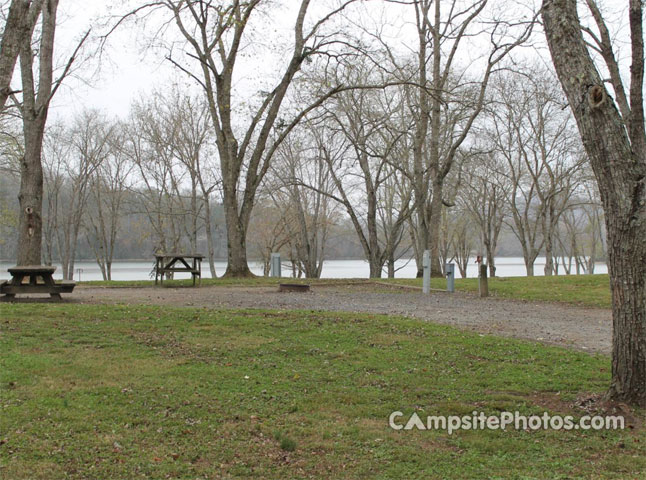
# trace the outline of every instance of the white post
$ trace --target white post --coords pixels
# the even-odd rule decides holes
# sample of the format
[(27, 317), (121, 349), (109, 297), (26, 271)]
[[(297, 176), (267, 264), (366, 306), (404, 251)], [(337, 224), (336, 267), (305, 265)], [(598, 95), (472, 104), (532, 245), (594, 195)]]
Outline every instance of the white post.
[(453, 263), (447, 263), (445, 267), (446, 274), (447, 278), (447, 291), (451, 293), (453, 293), (455, 289), (455, 264)]
[(270, 276), (273, 277), (281, 277), (281, 262), (280, 253), (271, 253), (271, 255), (270, 260), (271, 258), (270, 267)]

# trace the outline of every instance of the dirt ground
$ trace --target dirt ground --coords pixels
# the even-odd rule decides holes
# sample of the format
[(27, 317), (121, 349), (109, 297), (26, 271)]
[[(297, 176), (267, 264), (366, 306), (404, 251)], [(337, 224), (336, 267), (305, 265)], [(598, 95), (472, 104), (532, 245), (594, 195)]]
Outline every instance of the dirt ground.
[(492, 298), (482, 299), (473, 294), (437, 292), (425, 296), (419, 291), (364, 284), (343, 286), (314, 286), (310, 293), (279, 293), (276, 287), (226, 287), (212, 286), (197, 288), (133, 288), (77, 287), (73, 294), (64, 296), (64, 302), (90, 304), (136, 304), (190, 306), (217, 308), (242, 308), (291, 309), (377, 313), (401, 315), (438, 323), (456, 326), (483, 333), (520, 338), (591, 352), (610, 353), (612, 331), (611, 310), (578, 307), (552, 303), (533, 303)]

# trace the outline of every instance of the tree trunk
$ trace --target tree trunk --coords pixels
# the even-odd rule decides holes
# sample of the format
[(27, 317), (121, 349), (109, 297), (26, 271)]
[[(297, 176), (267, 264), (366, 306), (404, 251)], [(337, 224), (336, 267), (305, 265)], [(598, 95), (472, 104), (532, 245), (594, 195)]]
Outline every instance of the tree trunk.
[[(80, 227), (81, 217), (80, 218), (81, 213), (79, 213), (78, 219), (75, 223), (72, 228), (72, 233), (70, 247), (70, 254), (68, 268), (68, 275), (63, 279), (68, 280), (73, 280), (74, 274), (75, 263), (76, 251), (78, 244), (78, 239)], [(77, 207), (82, 209), (82, 204)]]
[(526, 271), (526, 275), (529, 277), (533, 277), (534, 275), (534, 262), (530, 260), (526, 259), (525, 258)]
[(43, 135), (46, 115), (36, 115), (35, 112), (25, 111), (23, 115), (25, 143), (25, 154), (21, 164), (21, 184), (18, 198), (20, 207), (17, 258), (17, 265), (41, 265), (42, 229), (43, 174), (41, 156)]
[[(623, 401), (628, 401), (642, 406), (646, 405), (646, 269), (646, 245), (643, 240), (646, 236), (646, 229), (644, 223), (638, 228), (616, 225), (608, 230), (613, 232), (609, 242), (609, 267), (613, 306), (613, 338), (612, 381), (609, 393), (611, 398)], [(609, 219), (608, 223), (616, 223)]]
[(633, 62), (631, 67), (630, 110), (625, 117), (620, 114), (591, 58), (583, 38), (575, 0), (551, 0), (544, 3), (542, 13), (546, 35), (556, 70), (575, 117), (598, 184), (605, 213), (608, 242), (608, 261), (613, 304), (613, 335), (612, 380), (608, 395), (610, 399), (646, 407), (646, 244), (644, 240), (646, 236), (646, 134), (644, 130), (643, 91), (644, 61), (641, 1), (631, 0), (629, 13), (631, 32)]
[(382, 268), (383, 266), (379, 260), (373, 257), (372, 256), (369, 260), (369, 277), (372, 278), (381, 278), (382, 274)]
[(191, 177), (191, 196), (190, 200), (191, 210), (191, 220), (190, 239), (190, 243), (191, 253), (197, 253), (197, 240), (199, 227), (198, 226), (198, 216), (199, 218), (198, 209), (197, 186), (196, 178), (192, 172)]
[(387, 274), (388, 278), (395, 278), (395, 265), (394, 250), (391, 249), (389, 255), (388, 254), (387, 267)]
[(105, 281), (109, 280), (106, 268), (106, 265), (104, 261), (100, 259), (97, 259), (97, 262), (99, 266), (102, 276), (103, 280)]
[(489, 270), (489, 274), (490, 278), (494, 278), (495, 276), (496, 269), (495, 262), (495, 258), (492, 250), (488, 244), (486, 247), (486, 257)]
[(215, 255), (214, 250), (214, 245), (212, 228), (211, 215), (211, 211), (210, 204), (209, 195), (205, 193), (203, 198), (205, 210), (205, 228), (207, 244), (207, 256), (211, 277), (212, 278), (217, 278), (214, 260)]
[(227, 257), (228, 261), (226, 271), (224, 277), (254, 277), (249, 269), (247, 259), (246, 240), (247, 226), (238, 213), (237, 195), (225, 194), (224, 199), (224, 204), (227, 235)]
[(544, 276), (552, 276), (555, 270), (553, 259), (553, 241), (552, 239), (553, 235), (551, 226), (548, 220), (548, 226), (544, 233), (545, 237), (545, 254), (546, 260), (544, 268)]
[(429, 248), (431, 255), (431, 277), (444, 277), (440, 259), (440, 240), (442, 225), (442, 214), (443, 206), (442, 202), (443, 186), (441, 183), (435, 183), (433, 187), (433, 193), (431, 203), (430, 225)]
[(228, 262), (224, 277), (252, 277), (253, 275), (248, 267), (246, 247), (246, 230), (236, 223), (235, 225), (227, 224), (227, 232)]
[(41, 156), (44, 132), (52, 90), (54, 37), (58, 0), (48, 0), (43, 10), (41, 36), (38, 51), (39, 84), (36, 92), (33, 68), (35, 62), (31, 39), (31, 35), (24, 35), (20, 51), (20, 65), (23, 94), (23, 104), (21, 108), (25, 146), (25, 154), (21, 164), (21, 186), (19, 196), (20, 207), (17, 258), (17, 265), (37, 265), (41, 264), (42, 233), (43, 173)]
[(420, 208), (420, 212), (418, 215), (418, 221), (417, 225), (413, 225), (416, 248), (415, 247), (416, 257), (416, 263), (417, 269), (416, 278), (423, 278), (423, 257), (424, 251), (428, 249), (430, 233), (428, 226), (428, 222), (427, 207), (423, 204)]
[[(368, 256), (370, 268), (369, 273), (370, 278), (381, 278), (382, 274), (383, 260), (383, 254), (379, 244), (377, 221), (377, 199), (375, 189), (371, 181), (366, 182), (367, 196), (367, 202), (368, 206), (366, 224), (367, 222), (369, 252)], [(365, 168), (364, 171), (369, 172)]]

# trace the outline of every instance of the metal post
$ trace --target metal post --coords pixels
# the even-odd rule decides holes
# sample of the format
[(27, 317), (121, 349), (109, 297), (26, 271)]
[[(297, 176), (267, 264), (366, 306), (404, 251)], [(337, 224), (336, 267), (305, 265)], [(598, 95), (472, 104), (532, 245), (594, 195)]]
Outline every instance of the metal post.
[(281, 262), (280, 253), (271, 253), (270, 274), (271, 277), (281, 277)]
[(430, 259), (430, 251), (425, 249), (423, 256), (423, 294), (430, 294), (430, 273), (431, 267), (430, 269), (431, 264)]
[(489, 292), (488, 288), (487, 269), (487, 265), (483, 262), (479, 267), (479, 291), (480, 297), (487, 297)]
[(453, 293), (455, 289), (455, 264), (453, 263), (447, 263), (445, 266), (446, 275), (447, 279), (447, 291), (451, 293)]

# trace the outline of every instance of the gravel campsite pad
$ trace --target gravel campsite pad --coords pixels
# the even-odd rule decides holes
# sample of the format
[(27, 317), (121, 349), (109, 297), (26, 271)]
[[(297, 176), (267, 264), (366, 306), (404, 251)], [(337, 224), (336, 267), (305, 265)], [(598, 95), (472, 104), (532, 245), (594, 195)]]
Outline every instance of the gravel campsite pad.
[(234, 287), (204, 286), (200, 288), (130, 288), (78, 287), (66, 301), (76, 303), (137, 304), (205, 307), (218, 309), (255, 308), (281, 310), (320, 310), (401, 315), (469, 329), (484, 333), (521, 338), (591, 352), (610, 353), (612, 333), (611, 311), (606, 309), (585, 308), (548, 302), (525, 302), (494, 298), (481, 299), (474, 294), (437, 292), (425, 295), (418, 291), (364, 284), (341, 286), (313, 286), (309, 293), (279, 293), (276, 287)]

